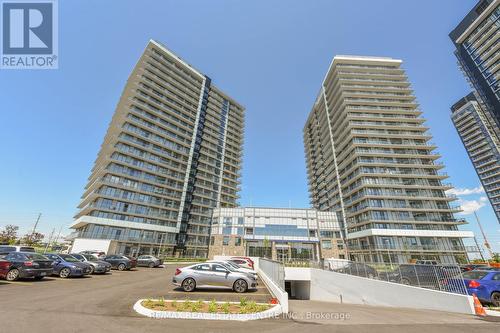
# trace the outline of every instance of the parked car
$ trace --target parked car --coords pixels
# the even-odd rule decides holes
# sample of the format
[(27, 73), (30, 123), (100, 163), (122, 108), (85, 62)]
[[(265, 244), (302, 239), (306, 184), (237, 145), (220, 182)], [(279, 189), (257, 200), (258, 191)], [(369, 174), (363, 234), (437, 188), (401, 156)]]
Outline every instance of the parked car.
[(362, 277), (372, 278), (370, 279), (378, 278), (378, 274), (376, 270), (372, 267), (366, 264), (359, 262), (353, 262), (351, 261), (338, 268), (333, 269), (333, 271), (341, 273), (345, 273)]
[(439, 265), (401, 264), (394, 271), (387, 273), (389, 281), (400, 283), (408, 285), (432, 288), (439, 288), (441, 280), (459, 273), (457, 268), (455, 271), (449, 268), (445, 268)]
[(461, 292), (461, 290), (457, 290), (457, 286), (465, 284), (467, 292), (470, 295), (475, 294), (481, 302), (488, 303), (492, 303), (495, 307), (500, 307), (500, 271), (494, 270), (482, 270), (478, 269), (462, 273), (463, 283), (460, 278), (448, 279), (444, 280), (443, 283), (446, 290), (452, 292)]
[(8, 261), (1, 258), (0, 259), (0, 278), (1, 278), (5, 279), (9, 271), (12, 264)]
[(246, 267), (240, 266), (237, 264), (232, 260), (225, 260), (219, 261), (214, 260), (210, 261), (206, 261), (209, 262), (216, 263), (220, 263), (224, 265), (225, 266), (229, 266), (233, 268), (235, 270), (239, 272), (250, 274), (255, 277), (257, 278), (258, 275), (256, 271)]
[(78, 253), (80, 254), (89, 255), (93, 255), (99, 258), (100, 259), (105, 256), (106, 256), (106, 253), (102, 251), (98, 250), (85, 250), (87, 251), (82, 251)]
[(489, 267), (487, 264), (466, 264), (468, 265), (464, 265), (460, 266), (463, 273), (464, 272), (469, 271), (477, 269), (483, 269)]
[(417, 265), (438, 265), (438, 262), (434, 260), (418, 260), (414, 263)]
[(85, 263), (80, 261), (74, 257), (68, 254), (54, 254), (50, 253), (44, 255), (54, 262), (53, 270), (52, 274), (64, 278), (88, 275), (91, 274), (92, 269), (90, 264)]
[(20, 278), (32, 277), (36, 280), (42, 280), (45, 276), (49, 276), (52, 274), (53, 264), (50, 259), (42, 255), (32, 252), (11, 252), (3, 258), (11, 264), (5, 277), (6, 281), (14, 281)]
[(228, 288), (233, 290), (238, 293), (243, 293), (250, 289), (255, 289), (257, 285), (256, 278), (246, 273), (239, 272), (227, 266), (217, 263), (201, 263), (181, 268), (177, 268), (172, 281), (174, 285), (179, 286), (186, 292), (190, 292), (198, 288), (208, 288), (212, 287), (221, 288)]
[(113, 269), (117, 269), (121, 271), (125, 270), (129, 270), (132, 268), (136, 267), (137, 261), (138, 260), (131, 260), (129, 257), (121, 255), (109, 255), (104, 257), (101, 259), (111, 264)]
[(160, 266), (162, 264), (162, 260), (159, 259), (151, 255), (142, 255), (137, 258), (137, 266), (143, 266), (152, 268)]
[(254, 261), (248, 257), (232, 257), (228, 260), (232, 260), (232, 261), (240, 266), (245, 267), (252, 269), (254, 269)]
[(91, 266), (91, 270), (90, 274), (103, 274), (109, 272), (111, 269), (111, 264), (102, 260), (99, 260), (96, 256), (88, 254), (82, 255), (84, 254), (70, 254), (81, 262), (85, 262)]
[(0, 255), (6, 255), (12, 252), (35, 252), (35, 250), (33, 247), (29, 246), (18, 246), (4, 245), (0, 245)]

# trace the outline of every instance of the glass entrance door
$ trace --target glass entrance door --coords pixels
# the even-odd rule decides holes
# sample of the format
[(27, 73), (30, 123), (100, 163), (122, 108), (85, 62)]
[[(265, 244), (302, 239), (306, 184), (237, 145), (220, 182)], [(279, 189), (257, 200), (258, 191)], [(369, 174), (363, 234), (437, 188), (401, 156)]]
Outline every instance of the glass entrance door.
[(284, 262), (289, 261), (289, 249), (287, 248), (278, 248), (276, 249), (277, 255), (277, 260), (281, 262)]

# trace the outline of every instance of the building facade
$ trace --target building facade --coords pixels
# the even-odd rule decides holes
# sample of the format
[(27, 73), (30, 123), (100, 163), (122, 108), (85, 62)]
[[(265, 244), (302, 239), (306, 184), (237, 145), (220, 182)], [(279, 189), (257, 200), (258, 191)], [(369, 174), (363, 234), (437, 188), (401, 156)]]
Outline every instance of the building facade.
[(463, 243), (463, 237), (473, 237), (472, 232), (458, 231), (458, 226), (466, 222), (453, 216), (460, 210), (449, 203), (456, 199), (444, 193), (453, 186), (442, 182), (448, 176), (440, 170), (444, 165), (436, 161), (440, 156), (435, 150), (436, 146), (430, 142), (432, 137), (428, 132), (407, 78), (401, 66), (402, 61), (388, 58), (349, 56), (335, 56), (323, 81), (317, 98), (304, 127), (304, 142), (310, 195), (313, 209), (335, 212), (339, 214), (350, 260), (370, 262), (407, 262), (417, 259), (431, 259), (446, 263), (466, 261), (466, 252)]
[(244, 108), (212, 84), (211, 79), (179, 58), (163, 45), (155, 41), (150, 41), (129, 77), (94, 165), (72, 226), (76, 231), (73, 237), (85, 239), (108, 239), (117, 244), (115, 252), (134, 255), (146, 253), (193, 257), (207, 257), (212, 209), (216, 207), (233, 207), (237, 205), (240, 177), (244, 121)]
[(219, 255), (230, 256), (246, 256), (265, 257), (280, 261), (297, 260), (318, 260), (322, 258), (347, 258), (339, 220), (337, 214), (333, 212), (322, 212), (310, 209), (262, 208), (216, 208), (213, 213), (211, 234), (209, 250), (209, 258)]
[(500, 222), (500, 141), (498, 135), (498, 127), (495, 122), (490, 121), (487, 113), (477, 99), (474, 93), (470, 93), (469, 95), (463, 98), (453, 105), (451, 117), (457, 131), (471, 160), (496, 215), (498, 221)]
[(489, 118), (490, 116), (500, 128), (500, 45), (499, 41), (500, 35), (500, 0), (480, 0), (476, 5), (465, 17), (455, 29), (449, 35), (456, 48), (455, 53), (458, 59), (459, 65), (470, 83), (478, 95), (478, 99)]

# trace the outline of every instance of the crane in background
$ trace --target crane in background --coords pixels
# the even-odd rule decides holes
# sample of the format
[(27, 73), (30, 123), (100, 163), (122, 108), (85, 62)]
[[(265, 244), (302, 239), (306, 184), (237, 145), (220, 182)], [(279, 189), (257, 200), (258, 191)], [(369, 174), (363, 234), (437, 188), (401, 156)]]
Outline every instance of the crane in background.
[(474, 215), (478, 224), (484, 240), (484, 244), (489, 253), (491, 258), (493, 258), (493, 254), (494, 255), (490, 245), (486, 237), (486, 235), (483, 229), (479, 219), (475, 211), (474, 210)]

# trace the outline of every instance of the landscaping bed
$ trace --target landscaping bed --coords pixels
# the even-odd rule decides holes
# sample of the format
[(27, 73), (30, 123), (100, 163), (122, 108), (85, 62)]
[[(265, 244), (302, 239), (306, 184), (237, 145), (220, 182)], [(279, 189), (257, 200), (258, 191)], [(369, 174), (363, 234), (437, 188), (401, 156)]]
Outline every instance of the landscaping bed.
[(283, 309), (279, 303), (274, 304), (257, 303), (253, 301), (248, 301), (244, 298), (240, 299), (240, 302), (226, 302), (206, 301), (198, 300), (194, 301), (190, 300), (167, 300), (161, 299), (141, 299), (136, 302), (133, 308), (138, 313), (145, 316), (156, 319), (181, 319), (216, 320), (231, 320), (242, 321), (255, 320), (276, 317), (283, 313)]
[(269, 304), (257, 303), (253, 301), (248, 301), (244, 298), (240, 299), (240, 302), (227, 302), (205, 301), (199, 300), (195, 301), (187, 300), (165, 300), (160, 298), (156, 300), (147, 299), (142, 301), (141, 305), (149, 310), (158, 311), (183, 312), (226, 314), (247, 314), (263, 312), (273, 307)]

